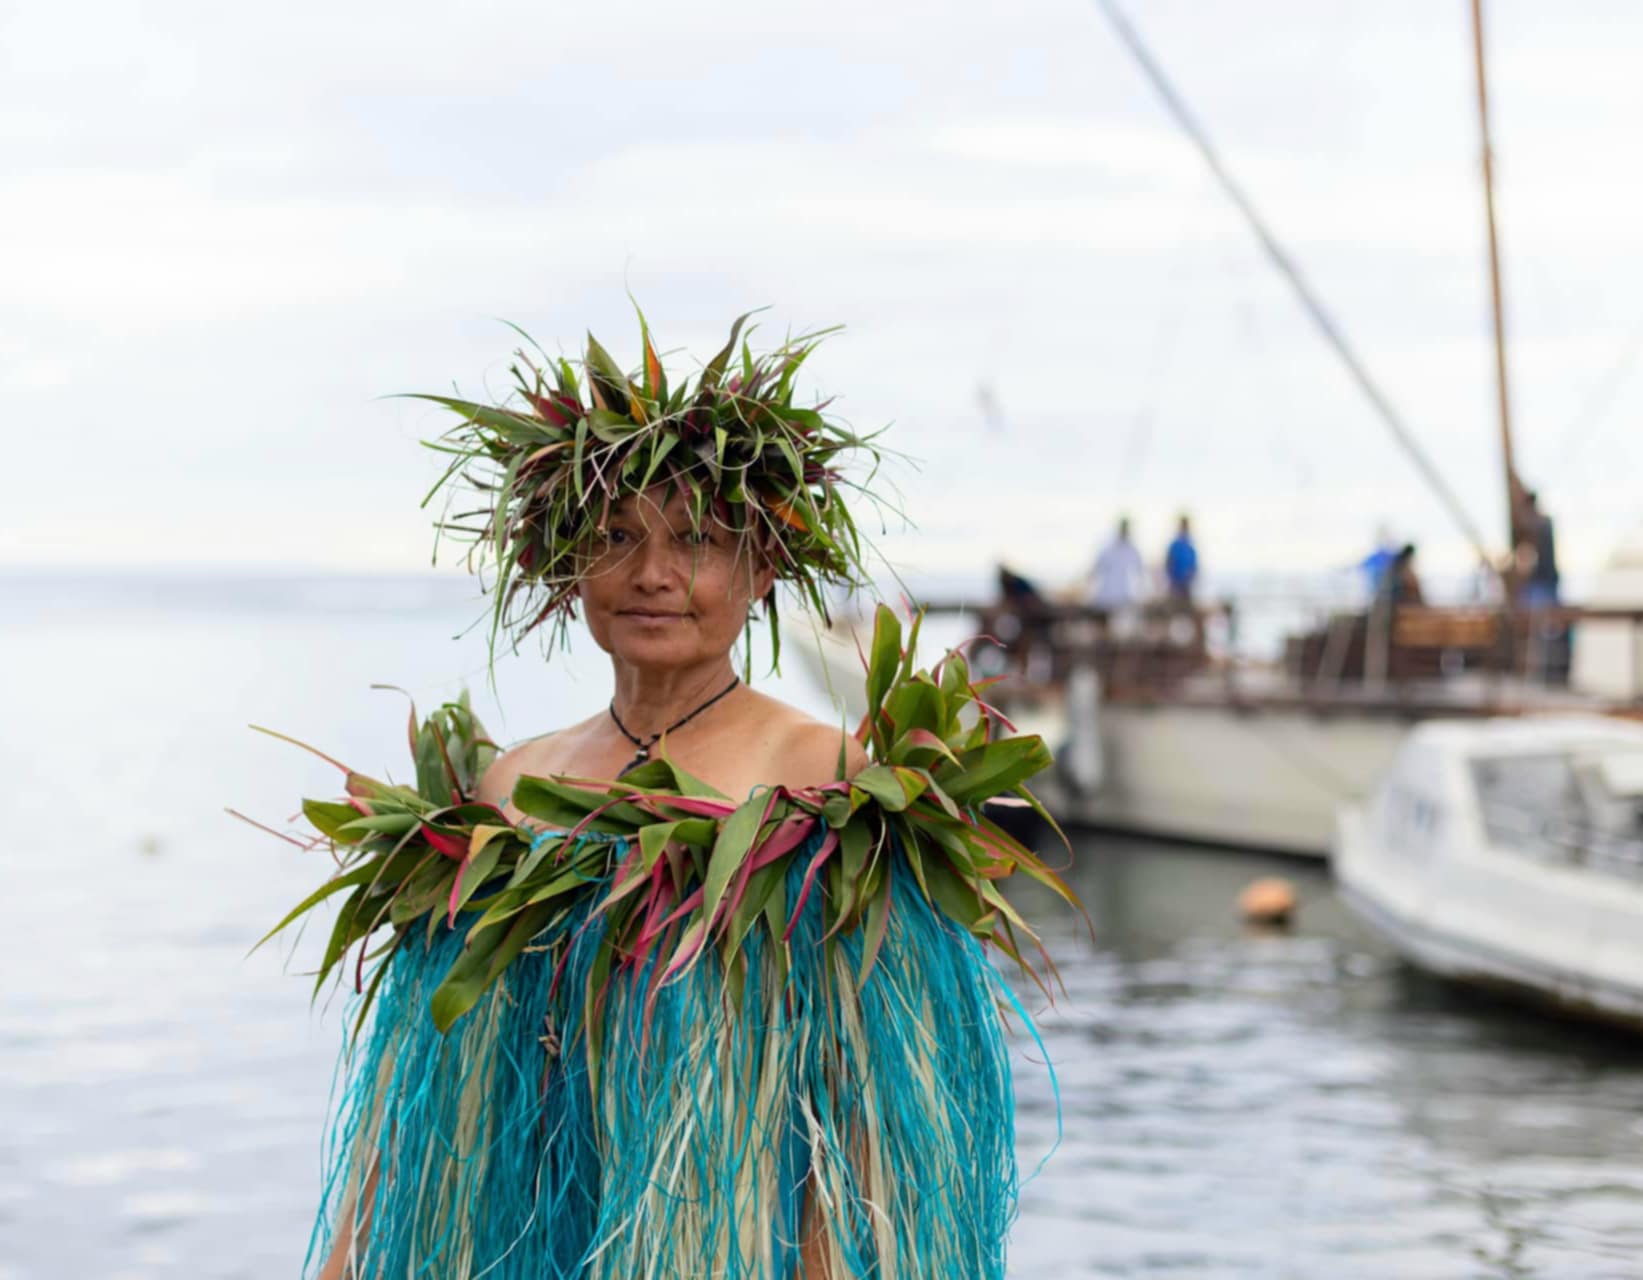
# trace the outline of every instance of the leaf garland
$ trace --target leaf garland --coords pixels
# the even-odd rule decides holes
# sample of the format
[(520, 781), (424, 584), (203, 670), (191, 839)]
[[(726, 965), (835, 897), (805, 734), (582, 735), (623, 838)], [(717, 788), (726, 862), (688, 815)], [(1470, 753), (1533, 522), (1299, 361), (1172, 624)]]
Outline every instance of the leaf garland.
[[(304, 800), (303, 813), (337, 861), (336, 873), (279, 921), (258, 947), (336, 894), (346, 894), (318, 968), (316, 994), (355, 949), (354, 983), (362, 991), (370, 943), (383, 928), (393, 929), (381, 962), (416, 931), (463, 927), (467, 943), (433, 996), (431, 1013), (442, 1032), (450, 1029), (534, 937), (566, 938), (573, 914), (604, 925), (585, 1000), (590, 1032), (597, 1033), (611, 974), (653, 962), (661, 983), (674, 980), (717, 949), (732, 987), (739, 989), (742, 944), (753, 930), (767, 930), (783, 962), (791, 930), (813, 894), (820, 894), (824, 937), (866, 929), (859, 983), (870, 975), (893, 908), (889, 873), (892, 850), (899, 847), (922, 893), (956, 923), (1009, 956), (1049, 994), (1023, 943), (1035, 946), (1049, 975), (1055, 966), (999, 885), (1017, 872), (1040, 883), (1082, 912), (1075, 894), (1050, 867), (984, 813), (985, 801), (1027, 804), (1055, 826), (1024, 783), (1052, 760), (1037, 736), (999, 736), (1006, 723), (982, 698), (960, 652), (949, 652), (930, 672), (912, 669), (918, 618), (905, 645), (896, 614), (880, 605), (867, 664), (868, 711), (856, 733), (871, 762), (853, 777), (802, 789), (766, 787), (738, 805), (661, 755), (611, 783), (569, 776), (520, 777), (511, 801), (541, 829), (512, 825), (497, 807), (472, 798), (496, 750), (463, 695), (411, 729), (418, 787), (393, 786), (346, 769), (346, 800)], [(810, 850), (799, 891), (786, 901), (787, 872), (802, 850)], [(370, 1006), (369, 992), (357, 1014), (361, 1025)]]
[[(875, 500), (867, 487), (882, 458), (881, 448), (824, 413), (826, 402), (807, 408), (794, 403), (796, 373), (832, 329), (806, 333), (758, 354), (750, 346), (749, 312), (735, 320), (725, 345), (694, 377), (670, 381), (640, 311), (642, 357), (637, 372), (627, 373), (590, 333), (581, 361), (534, 359), (521, 348), (511, 367), (516, 389), (499, 407), (444, 395), (414, 394), (459, 414), (462, 423), (425, 445), (452, 459), (422, 505), (443, 490), (466, 485), (478, 505), (440, 518), (437, 532), (469, 544), (468, 567), (493, 573), (489, 642), (492, 655), (505, 634), (515, 650), (526, 635), (547, 627), (545, 648), (563, 645), (590, 546), (616, 500), (661, 484), (684, 495), (695, 532), (711, 518), (767, 556), (811, 610), (827, 618), (826, 588), (867, 586), (864, 542), (840, 491), (852, 488)], [(840, 467), (855, 452), (870, 462), (868, 476), (849, 479)], [(779, 642), (773, 600), (766, 601), (777, 653)]]

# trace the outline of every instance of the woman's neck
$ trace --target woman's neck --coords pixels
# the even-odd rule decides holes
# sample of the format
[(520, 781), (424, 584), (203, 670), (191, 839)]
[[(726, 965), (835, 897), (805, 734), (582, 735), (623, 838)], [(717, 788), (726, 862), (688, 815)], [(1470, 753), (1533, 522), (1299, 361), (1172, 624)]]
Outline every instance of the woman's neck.
[(737, 678), (729, 657), (725, 655), (697, 665), (673, 668), (638, 668), (615, 663), (614, 711), (629, 732), (648, 741), (725, 690)]

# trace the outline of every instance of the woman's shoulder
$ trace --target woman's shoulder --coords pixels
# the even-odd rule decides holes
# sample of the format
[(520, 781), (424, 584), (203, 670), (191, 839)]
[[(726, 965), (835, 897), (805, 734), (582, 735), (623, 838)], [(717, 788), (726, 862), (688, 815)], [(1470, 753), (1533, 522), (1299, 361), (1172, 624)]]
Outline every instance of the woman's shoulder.
[(502, 749), (487, 767), (476, 789), (476, 799), (500, 808), (506, 805), (519, 778), (526, 775), (542, 776), (569, 771), (569, 761), (576, 753), (578, 736), (585, 731), (587, 721), (523, 739)]
[(758, 713), (764, 720), (770, 746), (768, 765), (771, 783), (796, 788), (818, 785), (837, 780), (841, 749), (844, 757), (844, 777), (852, 777), (869, 763), (865, 748), (840, 724), (830, 724), (768, 694), (756, 693)]

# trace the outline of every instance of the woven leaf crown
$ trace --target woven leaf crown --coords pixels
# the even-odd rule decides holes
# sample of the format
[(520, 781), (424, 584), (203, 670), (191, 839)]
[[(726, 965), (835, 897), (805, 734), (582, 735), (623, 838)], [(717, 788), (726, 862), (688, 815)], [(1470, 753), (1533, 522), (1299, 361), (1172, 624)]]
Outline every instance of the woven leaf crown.
[[(828, 400), (807, 408), (795, 403), (796, 376), (810, 355), (837, 328), (807, 332), (760, 353), (751, 348), (750, 312), (735, 319), (724, 347), (693, 376), (671, 383), (640, 311), (642, 361), (636, 372), (625, 372), (590, 332), (581, 361), (550, 357), (516, 327), (540, 360), (520, 348), (510, 369), (516, 386), (501, 406), (436, 395), (418, 395), (460, 414), (461, 423), (427, 445), (453, 459), (423, 504), (443, 490), (465, 489), (481, 504), (440, 518), (438, 532), (469, 543), (468, 567), (482, 576), (491, 570), (490, 650), (505, 636), (516, 652), (523, 637), (544, 628), (545, 650), (564, 645), (591, 546), (618, 499), (662, 485), (683, 495), (693, 530), (712, 519), (758, 548), (805, 604), (826, 619), (828, 588), (867, 586), (866, 546), (842, 494), (849, 489), (878, 502), (868, 487), (882, 457), (871, 436), (860, 436), (826, 412)], [(773, 591), (764, 603), (777, 656), (780, 638)], [(868, 474), (858, 480), (840, 468), (853, 455), (867, 459)]]

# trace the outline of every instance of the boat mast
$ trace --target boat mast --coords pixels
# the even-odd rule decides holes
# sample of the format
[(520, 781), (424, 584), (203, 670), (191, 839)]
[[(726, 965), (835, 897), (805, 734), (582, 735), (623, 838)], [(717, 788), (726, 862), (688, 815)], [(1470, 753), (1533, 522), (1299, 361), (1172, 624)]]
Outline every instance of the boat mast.
[(1506, 488), (1508, 550), (1514, 552), (1523, 534), (1521, 515), (1523, 511), (1525, 490), (1516, 470), (1512, 434), (1503, 293), (1494, 191), (1493, 157), (1488, 99), (1483, 22), (1483, 0), (1472, 0), (1473, 41), (1482, 153), (1482, 173), (1488, 241), (1500, 438)]

